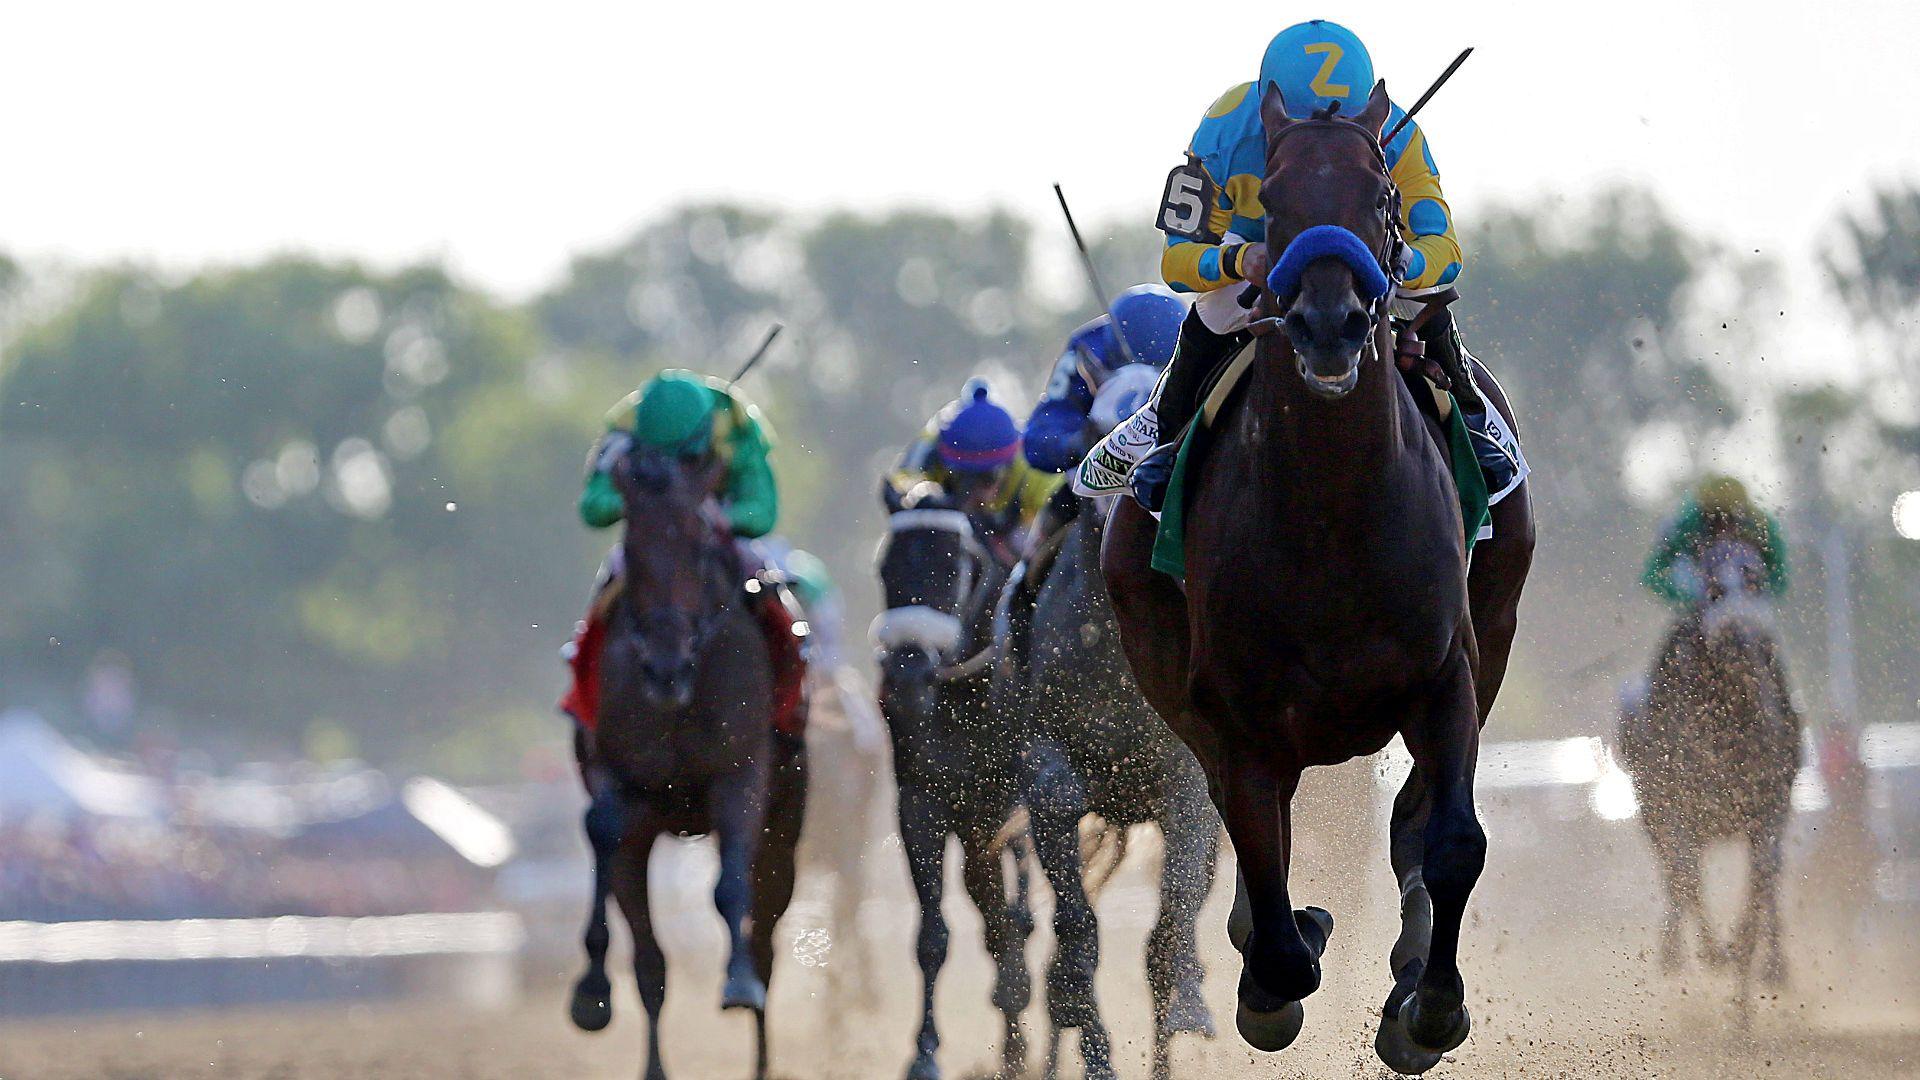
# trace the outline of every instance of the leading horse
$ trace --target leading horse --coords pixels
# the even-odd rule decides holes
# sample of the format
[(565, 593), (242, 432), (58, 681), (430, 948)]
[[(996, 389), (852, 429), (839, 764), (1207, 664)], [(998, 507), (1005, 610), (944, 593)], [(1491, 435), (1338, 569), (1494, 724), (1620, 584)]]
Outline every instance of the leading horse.
[[(609, 1021), (606, 903), (610, 891), (632, 930), (636, 977), (650, 1027), (645, 1080), (665, 1080), (659, 1026), (666, 990), (666, 962), (650, 920), (648, 858), (658, 835), (715, 835), (721, 866), (713, 900), (727, 927), (729, 950), (721, 1008), (750, 1010), (755, 1019), (755, 1076), (767, 1077), (766, 1005), (775, 927), (792, 897), (797, 845), (805, 803), (806, 759), (803, 741), (773, 730), (773, 664), (747, 590), (765, 585), (750, 577), (710, 498), (720, 466), (713, 458), (686, 460), (637, 445), (613, 472), (626, 506), (622, 585), (614, 602), (601, 661), (599, 716), (583, 765), (591, 785), (616, 797), (595, 799), (602, 818), (588, 821), (594, 856), (595, 893), (585, 940), (590, 967), (576, 986), (571, 1012), (578, 1027), (596, 1031)], [(607, 806), (617, 807), (618, 822), (606, 821)]]
[(1272, 87), (1262, 101), (1268, 160), (1262, 193), (1269, 250), (1282, 252), (1315, 226), (1344, 231), (1346, 242), (1307, 262), (1281, 296), (1261, 289), (1259, 330), (1254, 359), (1212, 428), (1210, 458), (1188, 485), (1185, 588), (1148, 568), (1155, 524), (1130, 501), (1115, 510), (1102, 562), (1130, 663), (1150, 703), (1199, 756), (1240, 861), (1251, 928), (1243, 943), (1237, 1026), (1250, 1044), (1272, 1052), (1292, 1043), (1303, 1021), (1300, 1000), (1316, 990), (1332, 917), (1319, 908), (1294, 909), (1289, 895), (1290, 803), (1303, 770), (1377, 752), (1399, 733), (1415, 762), (1393, 810), (1392, 859), (1401, 889), (1402, 930), (1389, 958), (1395, 984), (1383, 1009), (1376, 1050), (1389, 1067), (1423, 1073), (1464, 1041), (1470, 1028), (1457, 952), (1464, 907), (1483, 867), (1487, 842), (1472, 801), (1480, 726), (1503, 675), (1534, 537), (1525, 484), (1502, 500), (1470, 571), (1462, 515), (1437, 417), (1420, 403), (1431, 392), (1396, 371), (1386, 300), (1399, 248), (1396, 197), (1379, 139), (1391, 107), (1382, 82), (1358, 116), (1289, 117)]

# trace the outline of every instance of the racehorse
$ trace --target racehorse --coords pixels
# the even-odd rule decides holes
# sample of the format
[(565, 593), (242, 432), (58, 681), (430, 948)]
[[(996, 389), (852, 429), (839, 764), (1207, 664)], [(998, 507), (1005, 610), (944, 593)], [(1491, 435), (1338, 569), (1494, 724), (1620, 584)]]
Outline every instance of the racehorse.
[(649, 915), (648, 860), (657, 836), (713, 834), (718, 842), (721, 873), (713, 896), (730, 938), (721, 1008), (751, 1010), (756, 1024), (755, 1076), (767, 1077), (766, 1003), (773, 962), (773, 933), (793, 894), (796, 849), (805, 802), (806, 762), (803, 741), (773, 731), (773, 667), (760, 625), (749, 609), (748, 574), (710, 499), (721, 464), (710, 458), (689, 462), (637, 445), (613, 473), (626, 505), (622, 586), (614, 603), (600, 669), (600, 712), (586, 761), (586, 773), (618, 793), (618, 826), (588, 822), (594, 853), (595, 894), (585, 940), (590, 967), (575, 988), (573, 1021), (586, 1030), (602, 1029), (611, 1017), (608, 1003), (606, 898), (610, 890), (631, 928), (636, 976), (649, 1027), (646, 1080), (664, 1080), (659, 1023), (666, 990), (666, 965)]
[[(1687, 919), (1699, 924), (1702, 955), (1708, 962), (1736, 964), (1744, 1019), (1758, 941), (1765, 939), (1767, 951), (1762, 977), (1769, 986), (1785, 982), (1778, 891), (1782, 865), (1781, 845), (1801, 753), (1800, 723), (1776, 673), (1781, 661), (1772, 606), (1764, 591), (1765, 569), (1759, 552), (1746, 540), (1722, 539), (1710, 544), (1698, 562), (1706, 588), (1704, 603), (1675, 626), (1677, 650), (1655, 675), (1644, 707), (1624, 717), (1618, 741), (1623, 765), (1633, 778), (1645, 828), (1660, 865), (1665, 906), (1661, 938), (1661, 962), (1669, 971), (1680, 967)], [(1716, 947), (1701, 904), (1701, 858), (1704, 847), (1723, 837), (1744, 840), (1749, 856), (1748, 902), (1726, 948)]]
[(891, 735), (901, 835), (920, 912), (916, 957), (923, 976), (923, 1016), (908, 1080), (938, 1080), (934, 987), (947, 955), (949, 933), (942, 911), (945, 851), (950, 834), (960, 841), (964, 886), (983, 919), (986, 945), (997, 967), (992, 1003), (1003, 1015), (1002, 1076), (1023, 1074), (1028, 1051), (1019, 1018), (1032, 997), (1024, 950), (1032, 925), (1024, 867), (1013, 859), (1011, 899), (1002, 843), (1018, 805), (1014, 734), (1005, 718), (991, 709), (992, 607), (1007, 572), (977, 539), (971, 518), (929, 490), (895, 501), (878, 562), (886, 609), (874, 622), (872, 636), (879, 653), (882, 711)]
[[(1383, 1009), (1375, 1050), (1397, 1072), (1423, 1073), (1465, 1040), (1471, 1026), (1456, 952), (1465, 905), (1483, 867), (1487, 840), (1472, 803), (1479, 730), (1503, 676), (1534, 536), (1524, 483), (1495, 507), (1492, 538), (1476, 547), (1470, 576), (1461, 510), (1430, 389), (1397, 371), (1386, 301), (1400, 247), (1393, 189), (1379, 139), (1392, 105), (1380, 83), (1358, 116), (1288, 117), (1272, 87), (1262, 102), (1268, 161), (1261, 199), (1277, 271), (1294, 266), (1294, 282), (1275, 272), (1259, 291), (1255, 355), (1212, 426), (1210, 455), (1188, 488), (1184, 586), (1148, 568), (1155, 524), (1130, 500), (1114, 510), (1102, 561), (1129, 661), (1145, 696), (1202, 761), (1240, 863), (1247, 918), (1236, 1024), (1248, 1043), (1271, 1052), (1291, 1044), (1303, 1021), (1302, 999), (1316, 990), (1332, 916), (1320, 908), (1293, 909), (1288, 890), (1292, 797), (1303, 769), (1374, 753), (1400, 733), (1415, 763), (1392, 812), (1392, 859), (1401, 889), (1402, 927), (1389, 959), (1395, 982)], [(1490, 383), (1486, 397), (1510, 421), (1511, 409)]]
[(1213, 882), (1220, 828), (1199, 763), (1144, 701), (1129, 674), (1098, 565), (1107, 508), (1060, 490), (1054, 504), (1075, 516), (1057, 537), (1058, 548), (1034, 597), (1029, 641), (1003, 632), (1010, 656), (996, 674), (996, 695), (1004, 710), (1023, 719), (1030, 827), (1036, 852), (1055, 894), (1056, 952), (1048, 973), (1047, 998), (1054, 1034), (1047, 1075), (1054, 1075), (1062, 1029), (1080, 1028), (1080, 1048), (1087, 1077), (1113, 1077), (1109, 1037), (1100, 1017), (1093, 984), (1099, 958), (1098, 923), (1090, 901), (1078, 826), (1088, 812), (1100, 816), (1106, 836), (1120, 839), (1115, 859), (1124, 853), (1124, 836), (1133, 825), (1152, 822), (1163, 832), (1159, 914), (1147, 942), (1147, 971), (1155, 1009), (1153, 1077), (1162, 1080), (1170, 1074), (1171, 1036), (1184, 1032), (1214, 1035), (1214, 1023), (1204, 998), (1195, 922)]

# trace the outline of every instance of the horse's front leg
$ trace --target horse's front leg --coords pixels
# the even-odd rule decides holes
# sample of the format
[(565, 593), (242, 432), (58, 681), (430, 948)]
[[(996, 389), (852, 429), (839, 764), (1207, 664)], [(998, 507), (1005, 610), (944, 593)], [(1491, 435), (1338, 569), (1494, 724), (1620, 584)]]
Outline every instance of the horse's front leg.
[(1429, 788), (1430, 806), (1424, 836), (1422, 874), (1433, 904), (1433, 923), (1427, 959), (1413, 994), (1399, 1008), (1399, 1017), (1414, 1044), (1429, 1051), (1444, 1053), (1462, 1044), (1471, 1027), (1464, 1001), (1464, 984), (1458, 968), (1458, 942), (1466, 904), (1484, 866), (1487, 841), (1473, 805), (1473, 782), (1479, 730), (1472, 675), (1466, 656), (1459, 655), (1444, 674), (1426, 708), (1413, 717), (1401, 733)]
[(766, 814), (767, 763), (759, 759), (751, 764), (715, 779), (709, 794), (714, 831), (719, 849), (720, 870), (714, 893), (714, 903), (728, 930), (730, 950), (721, 1005), (723, 1009), (765, 1010), (767, 985), (758, 972), (748, 930), (748, 919), (752, 903), (752, 875)]
[(1171, 1039), (1177, 1033), (1196, 1033), (1211, 1039), (1215, 1034), (1214, 1021), (1205, 999), (1203, 983), (1205, 970), (1197, 952), (1197, 918), (1214, 880), (1220, 828), (1219, 818), (1207, 795), (1205, 782), (1197, 763), (1182, 750), (1172, 762), (1160, 822), (1164, 851), (1160, 885), (1160, 911), (1147, 941), (1147, 971), (1155, 1009), (1153, 1077), (1163, 1080), (1171, 1074)]
[(1332, 916), (1318, 907), (1294, 911), (1288, 889), (1290, 849), (1290, 800), (1299, 783), (1298, 770), (1280, 771), (1249, 749), (1246, 753), (1224, 756), (1221, 765), (1221, 812), (1239, 862), (1251, 917), (1251, 929), (1244, 946), (1236, 1024), (1245, 1041), (1269, 1053), (1286, 1048), (1298, 1035), (1305, 1014), (1299, 1001), (1319, 988), (1320, 959), (1332, 928)]
[(1088, 809), (1084, 783), (1053, 740), (1041, 740), (1029, 751), (1032, 772), (1028, 795), (1030, 828), (1038, 858), (1055, 894), (1055, 953), (1047, 975), (1047, 1002), (1052, 1028), (1046, 1076), (1056, 1076), (1061, 1032), (1078, 1027), (1085, 1075), (1091, 1079), (1113, 1077), (1108, 1034), (1099, 1014), (1094, 982), (1099, 960), (1098, 921), (1084, 884), (1078, 825)]
[(628, 831), (609, 863), (611, 889), (629, 926), (633, 943), (633, 958), (639, 993), (648, 1018), (648, 1045), (644, 1080), (666, 1080), (660, 1036), (660, 1019), (666, 992), (666, 963), (651, 921), (648, 882), (648, 861), (659, 826), (650, 816), (641, 815), (628, 823)]
[(584, 938), (589, 967), (576, 984), (570, 1005), (571, 1021), (583, 1031), (600, 1031), (609, 1024), (612, 1016), (610, 983), (605, 967), (610, 941), (607, 907), (611, 886), (610, 862), (621, 841), (624, 810), (619, 793), (611, 781), (596, 777), (596, 782), (590, 785), (591, 802), (584, 816), (584, 825), (592, 856), (592, 894)]
[(937, 1052), (940, 1042), (934, 1008), (936, 982), (948, 955), (949, 931), (941, 909), (944, 890), (944, 855), (951, 814), (950, 808), (914, 780), (902, 780), (898, 786), (897, 805), (902, 841), (920, 913), (915, 956), (922, 975), (922, 1020), (916, 1041), (915, 1055), (906, 1072), (907, 1080), (940, 1080)]

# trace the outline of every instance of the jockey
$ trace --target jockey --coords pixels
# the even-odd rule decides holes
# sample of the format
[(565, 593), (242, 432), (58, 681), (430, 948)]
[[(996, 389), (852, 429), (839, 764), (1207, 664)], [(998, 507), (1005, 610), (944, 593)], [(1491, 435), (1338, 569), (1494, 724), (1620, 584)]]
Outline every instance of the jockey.
[(1643, 585), (1683, 614), (1692, 612), (1705, 598), (1706, 582), (1702, 579), (1697, 560), (1716, 541), (1729, 538), (1747, 541), (1759, 552), (1766, 568), (1766, 592), (1777, 599), (1786, 593), (1788, 582), (1784, 534), (1778, 519), (1755, 504), (1743, 483), (1732, 476), (1717, 474), (1703, 478), (1684, 498), (1674, 514), (1664, 523), (1659, 541), (1651, 553), (1641, 578)]
[(883, 485), (883, 499), (892, 511), (931, 495), (943, 495), (982, 527), (986, 544), (1005, 565), (1013, 563), (1018, 533), (1030, 526), (1058, 482), (1056, 477), (1031, 468), (1021, 454), (1021, 430), (1010, 414), (991, 399), (986, 382), (975, 377), (965, 384), (960, 398), (942, 408), (903, 454)]
[[(1045, 472), (1063, 473), (1077, 465), (1088, 449), (1089, 421), (1110, 410), (1116, 414), (1097, 426), (1109, 428), (1139, 403), (1126, 404), (1144, 381), (1148, 390), (1171, 359), (1188, 305), (1163, 284), (1140, 284), (1125, 290), (1113, 299), (1109, 314), (1101, 314), (1075, 330), (1055, 363), (1048, 384), (1027, 423), (1021, 444), (1027, 464)], [(1110, 409), (1095, 408), (1101, 394), (1109, 394)]]
[[(1210, 373), (1246, 343), (1250, 311), (1238, 302), (1246, 283), (1262, 283), (1277, 254), (1267, 252), (1260, 189), (1265, 175), (1266, 139), (1260, 113), (1263, 87), (1277, 86), (1288, 115), (1304, 118), (1335, 105), (1346, 116), (1360, 114), (1376, 81), (1366, 46), (1349, 29), (1316, 19), (1290, 27), (1274, 37), (1264, 53), (1258, 82), (1234, 85), (1207, 110), (1187, 150), (1188, 164), (1171, 174), (1158, 225), (1167, 235), (1161, 274), (1176, 292), (1200, 294), (1181, 328), (1176, 355), (1149, 402), (1091, 451), (1074, 477), (1075, 490), (1091, 496), (1130, 488), (1147, 509), (1158, 511), (1184, 430), (1196, 411), (1200, 386)], [(1400, 297), (1416, 300), (1452, 285), (1462, 272), (1463, 257), (1430, 147), (1419, 124), (1408, 122), (1383, 148), (1390, 176), (1401, 196), (1399, 225), (1408, 244), (1404, 265), (1397, 268)], [(1453, 383), (1496, 498), (1519, 485), (1509, 451), (1494, 449), (1506, 432), (1487, 433), (1487, 408), (1474, 391), (1450, 315), (1442, 307), (1420, 327), (1426, 351)], [(1395, 104), (1385, 126), (1390, 131), (1406, 114)]]
[[(760, 412), (729, 383), (681, 369), (664, 370), (622, 400), (606, 416), (606, 433), (597, 441), (587, 460), (588, 473), (578, 506), (582, 521), (591, 528), (607, 528), (623, 519), (625, 506), (611, 472), (636, 444), (691, 458), (718, 457), (722, 476), (713, 497), (733, 535), (741, 542), (743, 567), (750, 573), (766, 567), (766, 559), (747, 543), (771, 532), (777, 520), (777, 489), (768, 458), (773, 440)], [(775, 671), (774, 727), (785, 734), (798, 736), (804, 724), (804, 702), (801, 687), (805, 672), (800, 639), (804, 634), (776, 588), (752, 589), (754, 614), (766, 637)], [(568, 657), (575, 679), (559, 706), (587, 731), (595, 727), (597, 710), (597, 664), (608, 612), (619, 590), (622, 549), (616, 545), (601, 566), (587, 620), (578, 626)]]
[[(1707, 601), (1707, 584), (1697, 562), (1715, 542), (1728, 539), (1746, 542), (1757, 549), (1765, 569), (1764, 592), (1775, 599), (1784, 596), (1788, 586), (1785, 536), (1779, 520), (1754, 502), (1742, 481), (1725, 474), (1713, 474), (1701, 479), (1666, 522), (1642, 574), (1642, 584), (1672, 607), (1680, 617), (1666, 639), (1654, 666), (1652, 685), (1673, 677), (1692, 618)], [(1793, 707), (1784, 669), (1777, 656), (1772, 670), (1780, 699), (1790, 711)]]

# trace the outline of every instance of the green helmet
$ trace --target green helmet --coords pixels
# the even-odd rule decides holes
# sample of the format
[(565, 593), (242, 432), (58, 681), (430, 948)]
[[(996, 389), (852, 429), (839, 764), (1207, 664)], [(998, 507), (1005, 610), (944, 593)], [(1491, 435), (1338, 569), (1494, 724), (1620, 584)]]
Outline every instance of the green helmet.
[(1699, 482), (1696, 489), (1696, 498), (1703, 512), (1709, 515), (1731, 517), (1753, 513), (1754, 507), (1745, 485), (1738, 479), (1725, 474), (1710, 474)]
[(634, 438), (639, 443), (683, 455), (704, 453), (710, 445), (713, 432), (711, 417), (714, 405), (712, 392), (691, 372), (673, 370), (664, 372), (647, 382), (634, 409)]

